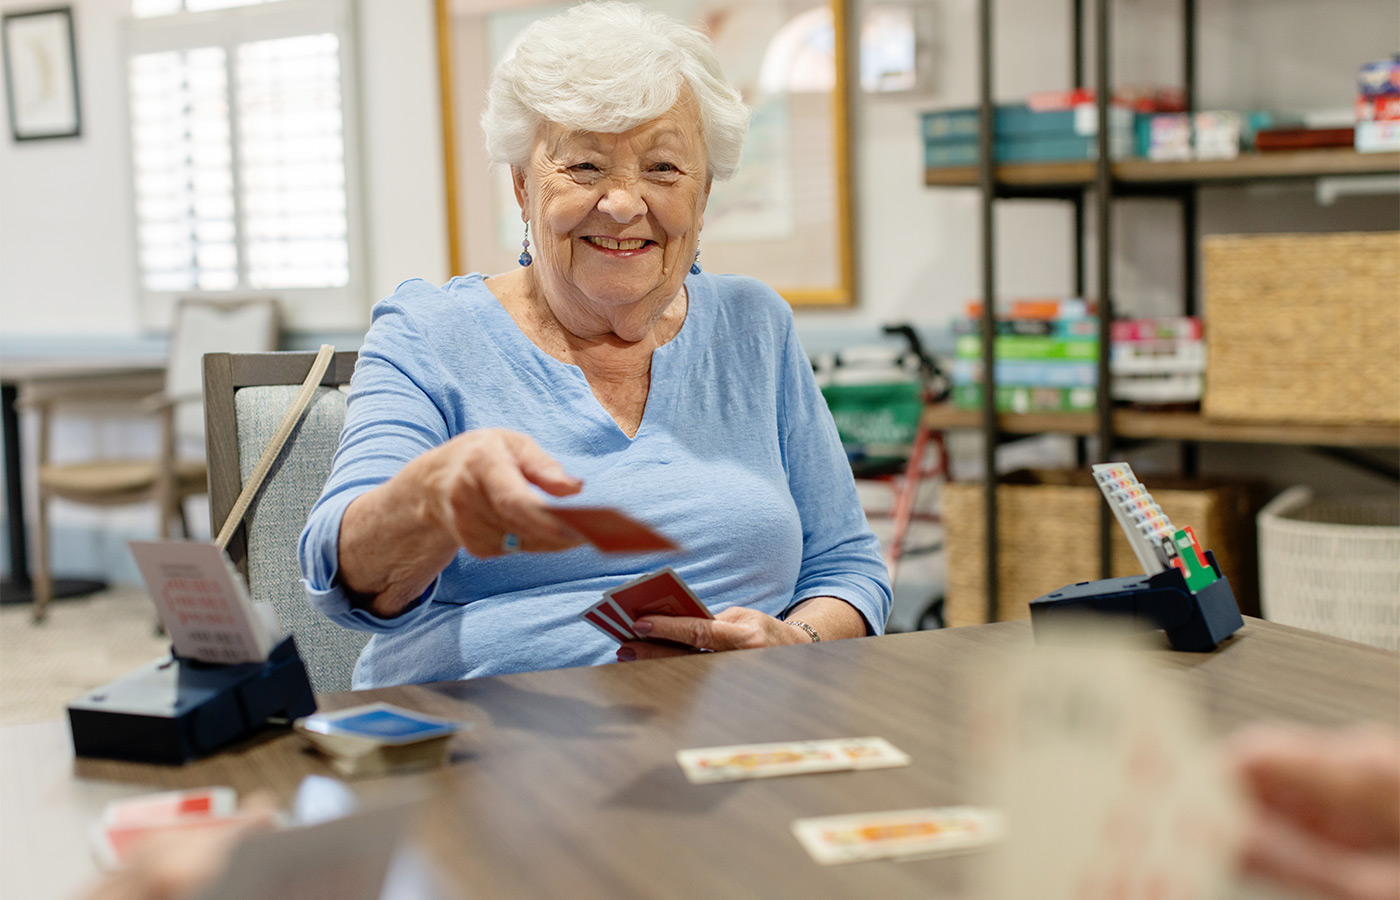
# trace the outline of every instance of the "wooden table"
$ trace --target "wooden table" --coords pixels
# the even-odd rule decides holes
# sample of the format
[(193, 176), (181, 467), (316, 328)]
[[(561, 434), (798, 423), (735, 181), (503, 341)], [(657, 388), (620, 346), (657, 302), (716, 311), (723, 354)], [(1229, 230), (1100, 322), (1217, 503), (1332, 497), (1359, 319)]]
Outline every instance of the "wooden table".
[[(142, 358), (37, 358), (33, 359), (8, 359), (0, 362), (0, 417), (3, 423), (10, 574), (0, 585), (0, 601), (11, 603), (32, 602), (33, 589), (29, 567), (23, 491), (22, 450), (18, 403), (27, 398), (100, 389), (105, 396), (117, 391), (135, 396), (153, 395), (163, 387), (165, 362)], [(105, 588), (105, 582), (83, 579), (55, 579), (53, 583), (54, 599), (86, 595)]]
[[(376, 697), (473, 724), (455, 740), (452, 766), (432, 773), (353, 782), (367, 799), (421, 788), (431, 795), (417, 835), (460, 896), (608, 898), (930, 897), (966, 895), (967, 863), (957, 858), (826, 867), (815, 865), (788, 831), (793, 818), (979, 801), (966, 731), (980, 677), (1032, 643), (1028, 623), (1016, 622), (875, 638), (324, 696), (322, 708), (340, 708)], [(86, 830), (107, 800), (156, 790), (217, 784), (267, 788), (287, 803), (303, 776), (331, 771), (295, 734), (280, 733), (184, 768), (72, 759), (65, 723), (0, 728), (0, 897), (63, 898), (92, 874)], [(1243, 630), (1214, 654), (1146, 651), (1202, 696), (1212, 725), (1222, 732), (1255, 718), (1283, 718), (1327, 725), (1369, 719), (1400, 728), (1400, 655), (1250, 618)], [(914, 757), (912, 767), (698, 786), (687, 783), (673, 757), (677, 749), (722, 744), (881, 734)]]

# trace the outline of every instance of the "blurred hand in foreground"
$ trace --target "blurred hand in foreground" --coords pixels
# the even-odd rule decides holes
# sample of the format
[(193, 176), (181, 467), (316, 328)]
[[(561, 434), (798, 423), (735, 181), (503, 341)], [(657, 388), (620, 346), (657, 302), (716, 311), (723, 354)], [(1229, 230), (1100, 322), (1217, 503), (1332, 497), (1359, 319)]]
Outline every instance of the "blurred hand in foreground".
[(1226, 742), (1227, 757), (1254, 803), (1242, 863), (1246, 871), (1285, 886), (1319, 893), (1342, 900), (1400, 900), (1400, 733), (1369, 725), (1328, 731), (1278, 723), (1247, 726)]

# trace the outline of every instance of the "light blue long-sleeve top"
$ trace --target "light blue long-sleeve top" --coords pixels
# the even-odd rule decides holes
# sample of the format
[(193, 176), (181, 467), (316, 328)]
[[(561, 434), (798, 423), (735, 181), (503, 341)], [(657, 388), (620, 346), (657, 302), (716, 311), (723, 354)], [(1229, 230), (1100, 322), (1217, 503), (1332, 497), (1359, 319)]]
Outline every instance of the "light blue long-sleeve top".
[[(640, 427), (630, 439), (597, 401), (581, 371), (544, 353), (522, 333), (478, 275), (455, 278), (439, 289), (419, 279), (406, 282), (377, 306), (351, 382), (346, 422), (330, 476), (301, 536), (300, 557), (309, 602), (339, 625), (374, 632), (356, 666), (352, 686), (362, 688), (613, 662), (617, 644), (578, 616), (605, 591), (662, 566), (671, 565), (715, 614), (737, 604), (779, 617), (797, 603), (815, 596), (838, 596), (862, 613), (869, 633), (881, 634), (892, 603), (887, 573), (859, 503), (848, 463), (794, 327), (791, 309), (773, 290), (750, 278), (705, 274), (687, 277), (688, 313), (679, 335), (653, 352), (650, 390)], [(480, 560), (462, 550), (410, 610), (389, 620), (352, 606), (338, 581), (337, 536), (343, 513), (353, 499), (397, 474), (410, 460), (462, 433), (479, 428), (503, 428), (527, 434), (585, 485), (580, 494), (550, 503), (615, 507), (665, 534), (684, 549), (664, 553), (602, 554), (588, 545), (544, 556), (526, 553)]]

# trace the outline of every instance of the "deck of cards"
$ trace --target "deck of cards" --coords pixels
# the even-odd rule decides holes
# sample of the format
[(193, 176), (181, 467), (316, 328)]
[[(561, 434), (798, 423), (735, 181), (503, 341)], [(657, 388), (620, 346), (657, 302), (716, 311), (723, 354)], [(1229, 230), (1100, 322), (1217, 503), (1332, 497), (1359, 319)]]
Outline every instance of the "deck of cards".
[(440, 766), (448, 762), (451, 737), (463, 726), (456, 722), (379, 702), (328, 713), (319, 713), (297, 720), (293, 727), (328, 758), (335, 771), (346, 777), (380, 775)]
[(677, 761), (691, 783), (699, 784), (812, 773), (896, 767), (910, 765), (910, 757), (882, 738), (876, 737), (853, 738), (740, 745), (682, 750), (677, 753)]
[(634, 630), (635, 620), (648, 615), (658, 615), (714, 618), (707, 607), (671, 567), (665, 567), (606, 592), (600, 600), (581, 613), (579, 617), (619, 643), (643, 640)]

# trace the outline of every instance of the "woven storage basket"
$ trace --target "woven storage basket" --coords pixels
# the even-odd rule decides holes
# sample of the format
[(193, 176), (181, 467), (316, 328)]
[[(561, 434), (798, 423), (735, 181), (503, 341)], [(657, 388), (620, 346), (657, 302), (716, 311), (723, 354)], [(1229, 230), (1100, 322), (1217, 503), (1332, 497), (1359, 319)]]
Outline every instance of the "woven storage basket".
[(1203, 242), (1204, 313), (1208, 354), (1203, 412), (1209, 418), (1327, 424), (1400, 424), (1400, 232), (1283, 235), (1209, 236)]
[(1284, 492), (1262, 509), (1258, 517), (1261, 597), (1263, 614), (1266, 619), (1400, 652), (1400, 502), (1394, 498), (1364, 497), (1315, 499), (1307, 487), (1294, 487)]
[[(1099, 578), (1098, 518), (1103, 496), (1088, 472), (1027, 470), (1010, 473), (998, 488), (999, 620), (1028, 618), (1030, 600), (1069, 584)], [(1258, 508), (1259, 487), (1242, 483), (1153, 476), (1145, 480), (1152, 495), (1177, 527), (1191, 526), (1203, 548), (1213, 550), (1244, 613), (1255, 612), (1253, 515)], [(944, 620), (952, 627), (986, 622), (984, 486), (980, 483), (950, 483), (943, 488), (947, 577)], [(1114, 576), (1142, 574), (1142, 568), (1114, 520), (1112, 559)]]

